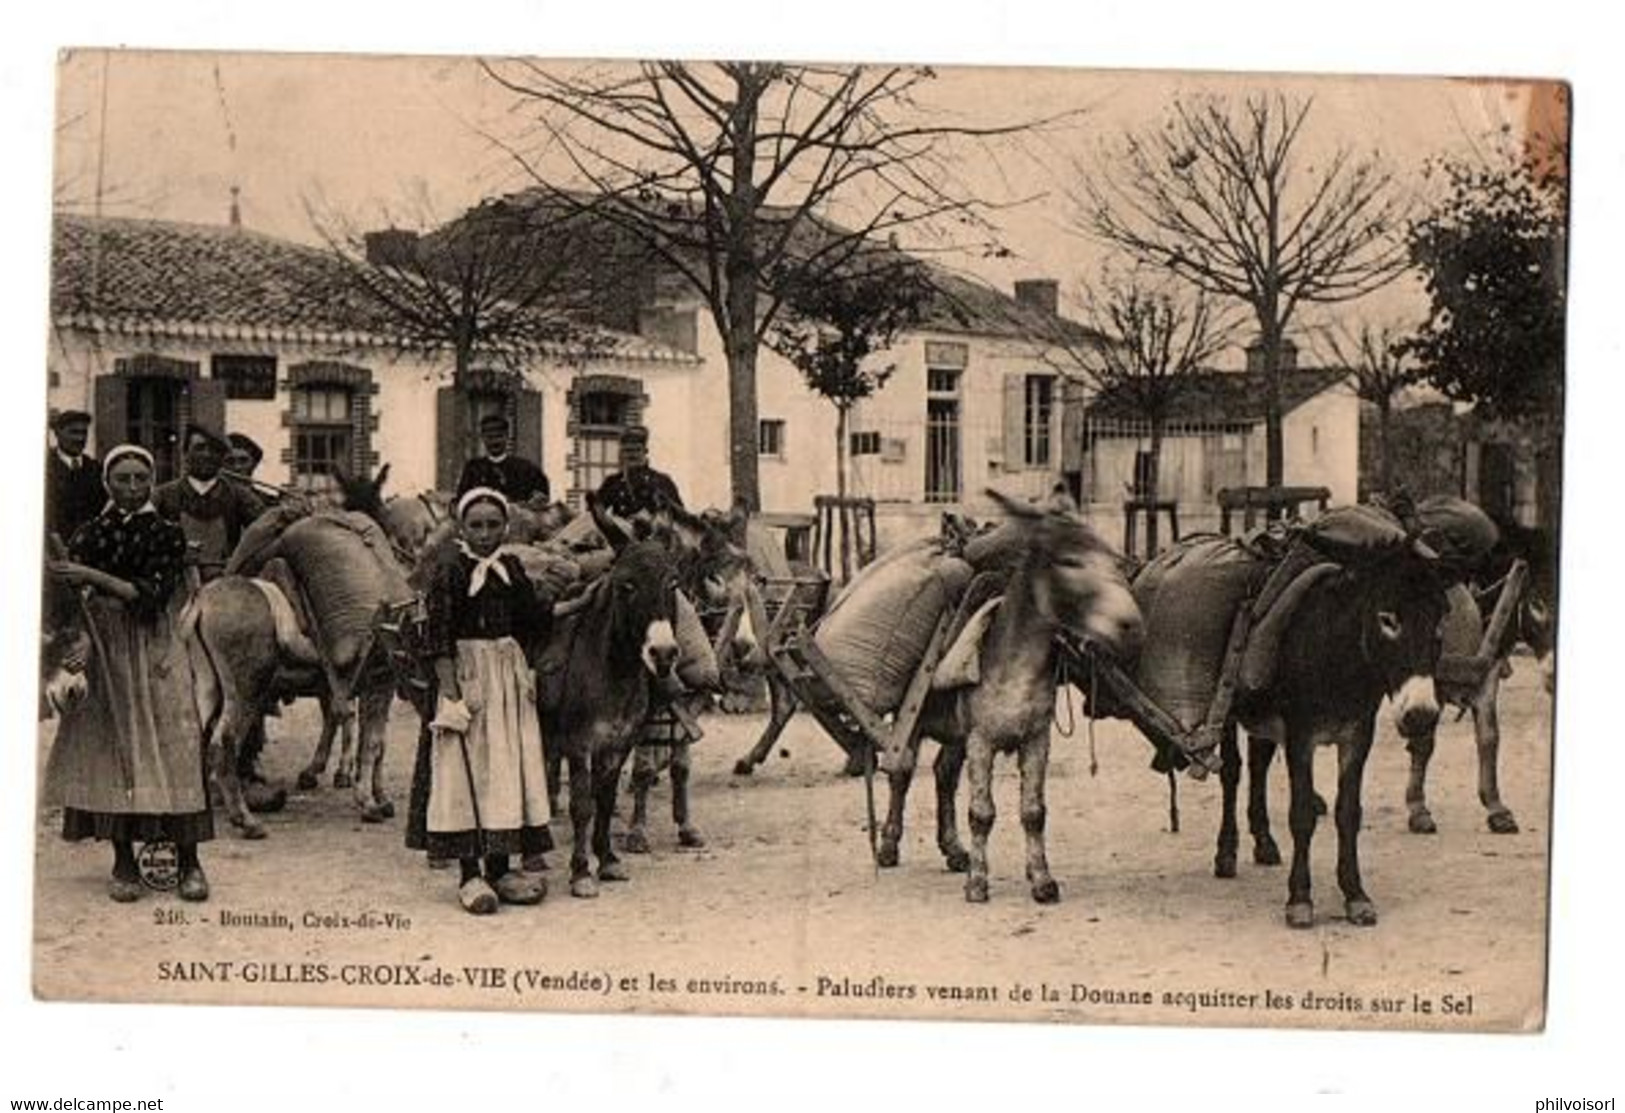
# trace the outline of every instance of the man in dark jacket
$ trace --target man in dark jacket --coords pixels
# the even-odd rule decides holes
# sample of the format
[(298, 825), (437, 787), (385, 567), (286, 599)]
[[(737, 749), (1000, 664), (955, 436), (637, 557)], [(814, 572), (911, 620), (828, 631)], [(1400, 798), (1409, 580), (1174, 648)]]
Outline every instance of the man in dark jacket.
[(464, 466), (457, 487), (458, 497), (475, 487), (487, 487), (501, 492), (511, 503), (526, 504), (537, 508), (547, 505), (551, 499), (550, 483), (542, 469), (535, 463), (511, 453), (511, 433), (507, 419), (499, 414), (488, 414), (478, 424), (485, 455), (470, 459)]
[(55, 533), (65, 544), (79, 526), (93, 518), (102, 510), (108, 498), (103, 486), (100, 461), (85, 452), (91, 420), (90, 414), (77, 410), (64, 410), (54, 416), (50, 425), (55, 444), (46, 459), (45, 526), (47, 533)]
[(661, 515), (685, 508), (675, 481), (649, 465), (648, 447), (649, 435), (647, 428), (639, 425), (625, 428), (620, 437), (621, 470), (608, 476), (599, 487), (597, 494), (599, 502), (617, 516), (629, 520), (651, 523)]
[(222, 477), (222, 468), (230, 447), (224, 436), (196, 424), (184, 434), (186, 475), (156, 488), (152, 501), (161, 515), (181, 525), (188, 542), (188, 563), (196, 567), (199, 579), (205, 583), (220, 574), (243, 532), (265, 510), (265, 505), (245, 484)]

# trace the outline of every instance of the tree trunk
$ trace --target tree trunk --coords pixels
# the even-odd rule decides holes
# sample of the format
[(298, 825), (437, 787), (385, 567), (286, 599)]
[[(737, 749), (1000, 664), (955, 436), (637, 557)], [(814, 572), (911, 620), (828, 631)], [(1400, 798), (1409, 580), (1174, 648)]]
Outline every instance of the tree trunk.
[(1261, 316), (1263, 357), (1263, 374), (1265, 386), (1266, 450), (1266, 485), (1270, 487), (1284, 486), (1284, 447), (1280, 357), (1282, 326), (1275, 318), (1275, 305), (1266, 306)]
[(1158, 550), (1158, 518), (1157, 505), (1160, 489), (1160, 459), (1164, 435), (1164, 421), (1155, 417), (1151, 422), (1149, 460), (1146, 477), (1146, 489), (1142, 494), (1148, 504), (1146, 511), (1146, 554), (1148, 559), (1154, 557)]
[(850, 582), (852, 544), (849, 514), (846, 501), (848, 492), (847, 463), (849, 416), (849, 407), (841, 404), (838, 408), (837, 435), (837, 517), (839, 522), (841, 573), (843, 583)]
[(1386, 396), (1377, 399), (1377, 432), (1378, 476), (1379, 490), (1385, 495), (1391, 494), (1393, 489), (1391, 433), (1391, 397)]
[(754, 178), (760, 85), (741, 77), (736, 101), (730, 110), (728, 130), (733, 142), (731, 193), (723, 200), (728, 230), (724, 263), (725, 293), (723, 336), (729, 366), (730, 478), (733, 504), (754, 513), (761, 510), (759, 480), (757, 383), (759, 264), (756, 252), (756, 217), (761, 201)]
[(757, 345), (754, 330), (754, 306), (752, 306), (750, 322), (742, 327), (736, 321), (726, 339), (729, 379), (730, 484), (733, 506), (743, 506), (750, 514), (761, 510), (758, 465)]

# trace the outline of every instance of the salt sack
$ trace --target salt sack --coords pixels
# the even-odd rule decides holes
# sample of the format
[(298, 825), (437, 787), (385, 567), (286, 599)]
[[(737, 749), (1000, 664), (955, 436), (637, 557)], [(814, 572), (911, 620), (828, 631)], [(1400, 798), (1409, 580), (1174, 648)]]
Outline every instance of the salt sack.
[(340, 670), (354, 665), (371, 638), (371, 627), (381, 605), (408, 603), (414, 596), (378, 524), (362, 513), (345, 512), (316, 514), (291, 524), (283, 533), (276, 548), (298, 579), (317, 627), (317, 639), (325, 660)]
[(1145, 635), (1134, 672), (1137, 686), (1189, 730), (1205, 719), (1222, 670), (1234, 617), (1267, 572), (1267, 566), (1232, 539), (1210, 536), (1182, 542), (1156, 556), (1135, 578), (1131, 588), (1145, 621)]
[(865, 569), (839, 597), (815, 629), (814, 642), (855, 695), (874, 713), (885, 714), (897, 710), (940, 618), (947, 608), (954, 606), (974, 573), (969, 563), (922, 545), (897, 553)]
[(690, 690), (715, 690), (721, 687), (719, 666), (713, 648), (696, 609), (686, 594), (680, 591), (676, 595), (676, 619), (673, 631), (680, 651), (676, 668), (679, 679)]

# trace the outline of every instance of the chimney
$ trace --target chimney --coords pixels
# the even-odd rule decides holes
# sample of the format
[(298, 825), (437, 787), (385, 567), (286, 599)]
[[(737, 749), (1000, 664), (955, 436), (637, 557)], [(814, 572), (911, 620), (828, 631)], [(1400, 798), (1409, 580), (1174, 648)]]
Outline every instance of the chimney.
[(418, 233), (405, 229), (390, 228), (385, 230), (366, 233), (364, 237), (365, 252), (368, 263), (380, 266), (401, 266), (409, 263), (415, 258), (418, 238)]
[[(1265, 348), (1261, 338), (1256, 340), (1246, 348), (1246, 371), (1252, 374), (1262, 374), (1265, 370)], [(1291, 339), (1283, 337), (1279, 344), (1279, 370), (1285, 374), (1297, 370), (1297, 345)]]
[(231, 197), (228, 220), (229, 226), (234, 229), (241, 229), (240, 198), (240, 187), (233, 184), (230, 188)]
[(1014, 294), (1018, 303), (1051, 316), (1057, 316), (1059, 311), (1058, 302), (1059, 282), (1053, 279), (1027, 279), (1014, 282)]

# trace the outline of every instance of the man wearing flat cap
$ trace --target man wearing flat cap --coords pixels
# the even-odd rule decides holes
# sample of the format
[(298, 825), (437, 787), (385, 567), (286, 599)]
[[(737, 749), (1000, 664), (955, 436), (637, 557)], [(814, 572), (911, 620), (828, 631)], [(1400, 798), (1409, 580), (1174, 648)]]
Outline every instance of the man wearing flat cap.
[(511, 503), (526, 504), (535, 507), (544, 506), (551, 501), (550, 482), (538, 464), (511, 453), (511, 432), (507, 418), (497, 414), (488, 414), (479, 421), (479, 432), (484, 448), (484, 455), (470, 459), (464, 466), (457, 487), (458, 498), (475, 487), (487, 487), (501, 492)]
[(100, 462), (85, 451), (91, 420), (90, 414), (77, 410), (64, 410), (53, 416), (50, 425), (54, 444), (46, 460), (45, 525), (47, 533), (54, 533), (64, 542), (69, 540), (78, 527), (96, 516), (107, 502), (107, 495), (103, 487)]
[(664, 513), (685, 508), (675, 482), (667, 475), (650, 466), (648, 451), (649, 432), (641, 424), (624, 428), (620, 438), (621, 470), (608, 476), (600, 486), (597, 495), (599, 503), (623, 519), (649, 521)]
[(244, 531), (266, 507), (245, 485), (224, 479), (221, 473), (231, 445), (219, 433), (200, 425), (193, 425), (184, 433), (185, 475), (160, 486), (153, 492), (153, 502), (161, 515), (180, 524), (188, 540), (188, 564), (196, 568), (199, 580), (204, 583), (218, 576)]

